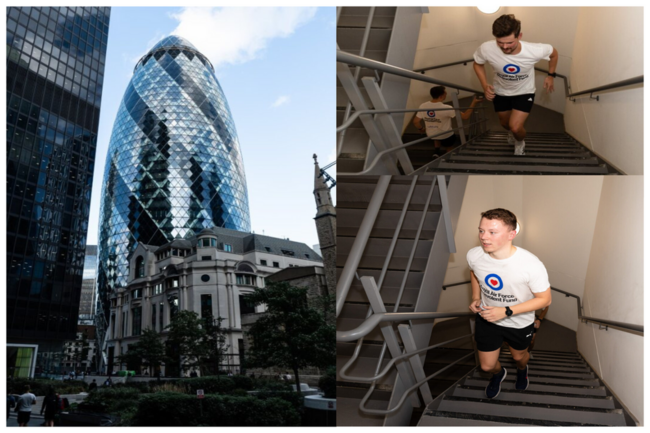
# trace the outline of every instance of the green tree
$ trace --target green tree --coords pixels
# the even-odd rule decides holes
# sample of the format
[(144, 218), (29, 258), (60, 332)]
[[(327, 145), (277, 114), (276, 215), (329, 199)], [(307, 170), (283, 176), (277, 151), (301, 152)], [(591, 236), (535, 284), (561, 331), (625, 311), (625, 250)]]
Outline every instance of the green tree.
[[(256, 289), (254, 293), (248, 296), (250, 301), (256, 304), (266, 304), (267, 312), (253, 324), (249, 332), (252, 341), (249, 357), (250, 365), (263, 368), (275, 366), (293, 370), (297, 390), (300, 394), (299, 369), (310, 366), (323, 368), (335, 364), (335, 328), (325, 320), (327, 313), (321, 305), (315, 309), (307, 301), (307, 289), (292, 286), (284, 282), (269, 282), (265, 289)], [(327, 301), (322, 305), (329, 305)]]
[(183, 371), (195, 367), (200, 367), (204, 363), (206, 358), (210, 355), (211, 349), (209, 342), (209, 337), (205, 327), (205, 323), (196, 312), (184, 310), (177, 313), (166, 328), (168, 331), (168, 339), (166, 341), (171, 364), (178, 362), (180, 375), (182, 376)]
[(206, 334), (206, 343), (208, 347), (208, 354), (203, 364), (204, 368), (208, 371), (219, 376), (220, 372), (220, 366), (226, 357), (229, 346), (227, 342), (226, 330), (221, 325), (224, 318), (220, 317), (214, 318), (210, 314), (210, 316), (203, 318)]

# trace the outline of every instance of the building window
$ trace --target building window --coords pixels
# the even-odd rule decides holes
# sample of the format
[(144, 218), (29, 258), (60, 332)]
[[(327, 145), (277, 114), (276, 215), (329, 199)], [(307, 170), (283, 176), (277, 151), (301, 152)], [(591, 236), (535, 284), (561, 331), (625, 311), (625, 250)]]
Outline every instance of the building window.
[(212, 295), (208, 294), (204, 294), (202, 295), (201, 296), (201, 317), (204, 318), (212, 317)]
[(281, 251), (284, 255), (293, 257), (295, 255), (293, 251), (289, 250), (282, 249)]
[(136, 260), (136, 278), (140, 278), (145, 276), (145, 269), (144, 260), (143, 256), (139, 256)]
[(210, 246), (215, 247), (217, 246), (217, 240), (213, 238), (211, 238), (210, 241)]
[(167, 288), (175, 288), (179, 287), (179, 281), (178, 277), (174, 277), (174, 278), (167, 280)]
[(141, 333), (142, 308), (143, 307), (136, 307), (132, 309), (132, 333), (131, 335), (135, 336), (139, 336)]
[(310, 259), (310, 255), (306, 253), (305, 252), (305, 257), (308, 259)]
[(141, 288), (137, 288), (139, 289), (134, 289), (132, 292), (132, 299), (139, 299), (141, 298), (142, 290)]
[(267, 261), (265, 260), (260, 260), (260, 264), (263, 266), (267, 266)]
[(162, 302), (160, 303), (159, 304), (159, 328), (161, 332), (164, 328), (163, 329), (164, 319), (164, 303)]
[(204, 282), (208, 282), (210, 280), (210, 276), (207, 274), (205, 274), (201, 276), (201, 280)]
[(227, 252), (232, 252), (232, 246), (229, 244), (224, 244), (224, 251)]
[(125, 337), (127, 334), (127, 313), (126, 311), (122, 313), (122, 337)]
[(236, 275), (236, 281), (238, 285), (244, 285), (255, 286), (256, 284), (256, 276), (243, 274), (244, 275)]
[(251, 314), (255, 313), (255, 306), (252, 302), (248, 301), (247, 297), (244, 295), (240, 295), (239, 298), (240, 314)]
[(152, 313), (151, 318), (152, 316), (151, 323), (152, 328), (155, 332), (157, 329), (156, 330), (157, 322), (156, 320), (157, 316), (157, 309), (155, 304), (153, 304), (152, 307)]
[(163, 284), (161, 283), (159, 283), (154, 286), (154, 295), (157, 295), (162, 293), (163, 291)]
[(170, 303), (170, 322), (175, 317), (179, 310), (179, 302), (178, 297), (174, 297), (169, 301)]
[(279, 262), (273, 262), (273, 266), (274, 268), (278, 268), (280, 267)]
[(208, 261), (212, 260), (211, 256), (202, 256), (201, 260), (204, 261)]

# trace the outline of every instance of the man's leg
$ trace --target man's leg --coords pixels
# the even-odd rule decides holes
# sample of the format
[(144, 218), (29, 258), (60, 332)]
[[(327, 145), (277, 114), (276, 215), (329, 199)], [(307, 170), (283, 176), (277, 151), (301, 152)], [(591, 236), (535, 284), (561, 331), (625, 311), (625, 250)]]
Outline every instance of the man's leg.
[(479, 357), (480, 366), (483, 371), (494, 374), (499, 373), (502, 369), (501, 365), (498, 359), (500, 353), (500, 349), (494, 350), (496, 351), (486, 352), (478, 351)]
[[(528, 113), (514, 109), (510, 112), (509, 119), (509, 124), (507, 129), (511, 131), (517, 141), (521, 141), (525, 139), (526, 135), (526, 130), (524, 129), (524, 125), (529, 113)], [(501, 122), (501, 116), (499, 116), (500, 120)]]
[(510, 131), (510, 120), (512, 112), (512, 110), (508, 110), (510, 111), (503, 111), (497, 112), (497, 113), (501, 126), (508, 131)]
[(527, 349), (521, 350), (516, 350), (510, 347), (511, 354), (519, 370), (523, 370), (527, 365), (530, 357), (529, 353)]

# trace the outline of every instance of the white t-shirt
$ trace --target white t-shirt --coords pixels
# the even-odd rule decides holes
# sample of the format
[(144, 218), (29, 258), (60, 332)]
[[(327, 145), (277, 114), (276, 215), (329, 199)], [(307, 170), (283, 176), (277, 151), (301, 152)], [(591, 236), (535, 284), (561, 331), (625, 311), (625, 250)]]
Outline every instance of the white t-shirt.
[(495, 72), (493, 83), (496, 94), (502, 96), (511, 96), (536, 93), (534, 67), (536, 63), (543, 59), (550, 60), (550, 56), (553, 52), (553, 47), (548, 44), (521, 42), (521, 51), (515, 55), (504, 54), (497, 44), (495, 39), (484, 43), (474, 52), (474, 60), (479, 64), (490, 63)]
[(426, 127), (426, 133), (428, 137), (447, 131), (451, 131), (447, 134), (442, 134), (434, 139), (441, 140), (451, 137), (454, 133), (452, 130), (451, 120), (456, 114), (455, 110), (432, 111), (431, 109), (450, 108), (454, 108), (441, 102), (433, 102), (429, 101), (420, 105), (419, 109), (423, 109), (426, 111), (417, 112), (416, 116), (421, 119), (423, 119)]
[[(481, 291), (482, 305), (498, 307), (513, 306), (525, 302), (534, 298), (533, 293), (545, 292), (550, 286), (547, 272), (542, 262), (533, 254), (522, 248), (518, 247), (513, 255), (506, 259), (500, 260), (494, 259), (479, 246), (471, 249), (467, 254), (467, 260), (470, 268), (474, 273), (478, 280)], [(504, 318), (492, 323), (505, 327), (521, 329), (534, 323), (535, 312), (531, 311)]]
[(32, 406), (37, 397), (33, 394), (28, 392), (23, 394), (18, 398), (17, 403), (19, 412), (32, 412)]

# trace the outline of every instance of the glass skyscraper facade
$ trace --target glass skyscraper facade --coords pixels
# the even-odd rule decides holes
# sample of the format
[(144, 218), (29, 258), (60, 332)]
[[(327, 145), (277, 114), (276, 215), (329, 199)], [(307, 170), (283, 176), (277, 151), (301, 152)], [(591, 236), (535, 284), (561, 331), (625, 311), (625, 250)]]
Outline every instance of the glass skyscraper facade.
[(7, 226), (7, 278), (6, 285), (7, 313), (8, 375), (24, 376), (32, 374), (34, 367), (37, 374), (58, 370), (63, 340), (75, 338), (83, 272), (86, 238), (109, 24), (110, 7), (7, 7)]
[(241, 231), (250, 231), (249, 209), (244, 168), (235, 127), (226, 99), (210, 62), (189, 42), (178, 36), (169, 36), (157, 43), (137, 64), (118, 111), (111, 138), (105, 167), (100, 215), (98, 278), (98, 305), (107, 319), (109, 312), (109, 296), (114, 289), (127, 286), (129, 256), (140, 242), (149, 245), (162, 245), (176, 238), (187, 238), (197, 234), (203, 229), (216, 226)]

